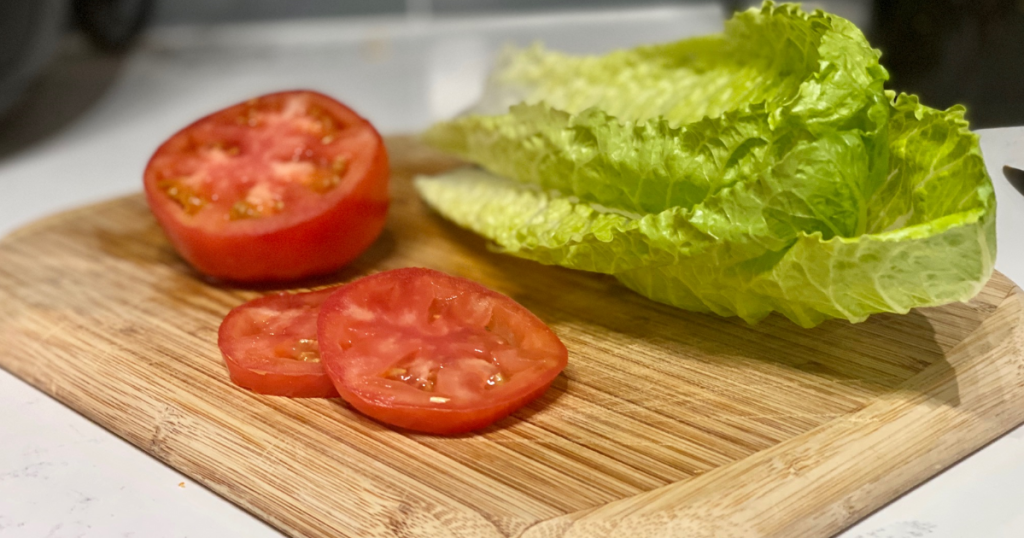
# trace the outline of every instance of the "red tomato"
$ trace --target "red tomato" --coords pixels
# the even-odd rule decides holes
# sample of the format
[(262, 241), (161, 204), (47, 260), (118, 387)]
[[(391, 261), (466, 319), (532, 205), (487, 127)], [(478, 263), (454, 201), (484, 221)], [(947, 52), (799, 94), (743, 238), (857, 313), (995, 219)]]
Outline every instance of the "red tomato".
[(231, 310), (220, 325), (218, 343), (228, 368), (231, 379), (235, 384), (261, 394), (296, 397), (338, 397), (337, 392), (322, 366), (317, 341), (317, 318), (322, 304), (336, 288), (329, 288), (301, 294), (280, 293), (255, 299)]
[(324, 366), (342, 397), (361, 412), (387, 424), (434, 434), (457, 434), (481, 428), (504, 417), (542, 394), (567, 364), (567, 350), (555, 334), (532, 313), (508, 297), (473, 282), (428, 269), (406, 268), (375, 274), (339, 288), (323, 305), (317, 326)]
[(308, 91), (292, 91), (267, 95), (241, 103), (202, 118), (172, 136), (158, 148), (145, 169), (144, 182), (148, 204), (177, 251), (198, 270), (210, 276), (236, 281), (262, 281), (291, 279), (332, 272), (357, 257), (377, 238), (383, 227), (388, 206), (388, 159), (381, 137), (369, 123), (342, 104), (322, 94)]

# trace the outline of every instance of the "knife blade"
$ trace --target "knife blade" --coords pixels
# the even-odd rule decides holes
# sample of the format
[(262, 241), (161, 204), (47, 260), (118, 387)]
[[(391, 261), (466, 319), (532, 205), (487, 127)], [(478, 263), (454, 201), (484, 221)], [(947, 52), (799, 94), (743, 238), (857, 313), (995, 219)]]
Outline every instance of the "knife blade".
[(1005, 164), (1003, 168), (1003, 173), (1009, 183), (1020, 193), (1024, 196), (1024, 170), (1019, 169)]

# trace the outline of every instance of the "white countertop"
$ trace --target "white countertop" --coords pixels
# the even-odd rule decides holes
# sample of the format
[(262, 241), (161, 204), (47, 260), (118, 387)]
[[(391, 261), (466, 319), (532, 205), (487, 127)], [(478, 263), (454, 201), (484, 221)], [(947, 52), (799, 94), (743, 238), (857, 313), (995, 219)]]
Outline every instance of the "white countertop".
[[(0, 235), (56, 211), (141, 190), (141, 170), (155, 146), (190, 120), (226, 105), (272, 90), (307, 87), (336, 96), (370, 119), (384, 133), (414, 132), (471, 104), (479, 94), (491, 57), (506, 41), (525, 44), (541, 39), (550, 47), (576, 52), (600, 52), (641, 43), (670, 40), (719, 30), (723, 16), (717, 5), (507, 18), (326, 20), (202, 28), (164, 28), (151, 34), (127, 58), (99, 57), (71, 39), (17, 116), (0, 125)], [(281, 537), (274, 529), (4, 371), (0, 374), (0, 538), (126, 537), (167, 538)], [(1018, 538), (1024, 535), (1024, 429), (1020, 427), (841, 534), (841, 538)], [(1024, 245), (1010, 231), (1024, 230), (1024, 198), (1011, 189), (1000, 172), (1004, 163), (1024, 167), (1024, 128), (982, 131), (982, 144), (999, 200), (999, 270), (1024, 283)]]

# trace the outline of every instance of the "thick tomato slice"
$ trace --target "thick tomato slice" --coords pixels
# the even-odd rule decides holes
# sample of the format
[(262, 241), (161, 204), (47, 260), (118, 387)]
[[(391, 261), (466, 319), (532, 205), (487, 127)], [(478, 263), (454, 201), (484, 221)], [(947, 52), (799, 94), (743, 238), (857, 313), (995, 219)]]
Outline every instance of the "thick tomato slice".
[(232, 281), (266, 281), (291, 279), (332, 272), (357, 257), (377, 238), (383, 227), (388, 207), (388, 160), (381, 137), (369, 123), (342, 104), (322, 94), (308, 91), (293, 91), (267, 95), (234, 105), (196, 121), (171, 137), (158, 148), (145, 169), (144, 182), (148, 204), (178, 252), (201, 273)]
[(531, 312), (508, 297), (473, 282), (428, 269), (406, 268), (375, 274), (339, 288), (322, 306), (317, 326), (325, 369), (343, 398), (361, 412), (387, 424), (434, 434), (457, 434), (481, 428), (504, 417), (542, 394), (567, 364), (567, 350), (555, 334)]
[(231, 379), (235, 384), (261, 394), (295, 397), (338, 397), (337, 391), (322, 367), (317, 339), (317, 318), (322, 304), (336, 288), (298, 294), (280, 293), (255, 299), (231, 310), (219, 327), (218, 342), (228, 368)]

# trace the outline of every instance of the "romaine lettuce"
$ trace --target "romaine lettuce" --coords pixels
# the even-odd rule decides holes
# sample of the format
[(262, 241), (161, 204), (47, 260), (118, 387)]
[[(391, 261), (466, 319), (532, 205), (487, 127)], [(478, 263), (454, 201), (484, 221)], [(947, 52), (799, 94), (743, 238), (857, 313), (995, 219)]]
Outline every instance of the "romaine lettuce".
[(468, 169), (416, 181), (422, 197), (446, 217), (491, 239), (502, 251), (546, 263), (612, 274), (629, 287), (653, 299), (688, 309), (737, 316), (753, 323), (776, 310), (806, 328), (833, 316), (859, 322), (874, 312), (907, 312), (910, 308), (969, 299), (990, 275), (994, 258), (994, 198), (975, 138), (967, 129), (959, 107), (943, 113), (923, 106), (913, 97), (887, 95), (882, 88), (887, 75), (862, 34), (848, 21), (820, 12), (807, 15), (794, 6), (766, 4), (729, 20), (724, 34), (593, 57), (571, 57), (534, 48), (507, 56), (474, 114), (437, 125), (425, 135), (428, 142), (477, 163), (488, 171)]

